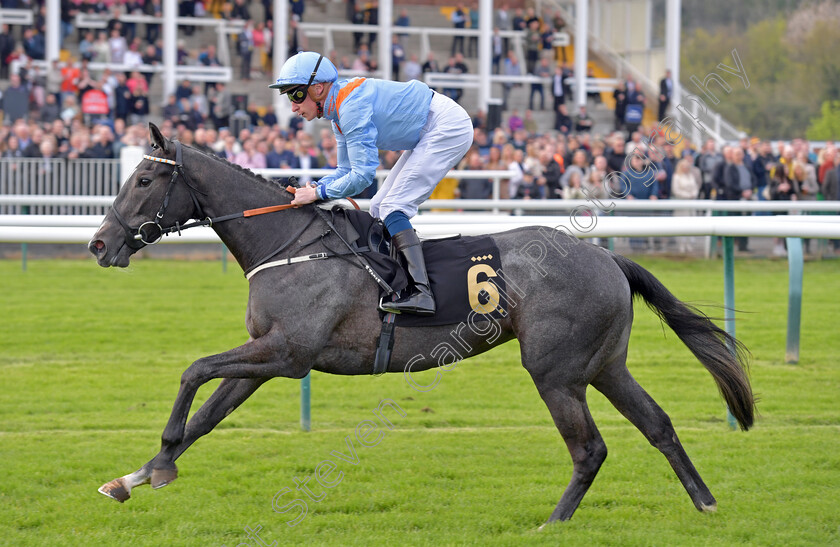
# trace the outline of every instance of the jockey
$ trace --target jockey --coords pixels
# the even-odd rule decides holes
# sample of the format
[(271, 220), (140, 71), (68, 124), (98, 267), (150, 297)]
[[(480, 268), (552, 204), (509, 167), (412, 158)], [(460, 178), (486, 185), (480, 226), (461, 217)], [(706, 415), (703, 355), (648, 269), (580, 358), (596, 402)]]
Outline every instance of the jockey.
[(394, 247), (404, 259), (413, 287), (410, 293), (393, 302), (383, 302), (382, 309), (387, 312), (434, 315), (435, 307), (420, 242), (409, 220), (417, 213), (419, 204), (428, 198), (438, 183), (464, 156), (472, 143), (473, 131), (470, 117), (462, 107), (446, 96), (436, 93), (421, 81), (398, 82), (369, 78), (339, 79), (335, 66), (326, 58), (316, 52), (300, 52), (285, 62), (275, 83), (269, 86), (288, 96), (292, 103), (292, 111), (310, 121), (316, 117), (330, 119), (337, 142), (338, 164), (335, 172), (297, 190), (293, 205), (304, 205), (316, 201), (354, 196), (373, 183), (379, 163), (378, 149), (404, 151), (371, 201), (370, 212), (373, 217), (383, 219)]

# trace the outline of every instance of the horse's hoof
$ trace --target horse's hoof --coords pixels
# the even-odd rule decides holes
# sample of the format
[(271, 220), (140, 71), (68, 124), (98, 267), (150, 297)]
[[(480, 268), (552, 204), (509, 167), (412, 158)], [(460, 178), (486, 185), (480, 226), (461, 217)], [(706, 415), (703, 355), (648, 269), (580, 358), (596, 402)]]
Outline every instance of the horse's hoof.
[(122, 503), (130, 498), (130, 490), (126, 486), (123, 478), (119, 478), (102, 485), (98, 490), (99, 492), (108, 497)]
[(717, 503), (713, 503), (708, 505), (702, 504), (700, 505), (699, 510), (702, 512), (716, 512), (717, 510)]
[(151, 477), (151, 485), (153, 489), (158, 489), (163, 487), (174, 481), (177, 477), (178, 474), (176, 466), (172, 468), (162, 469), (153, 469)]

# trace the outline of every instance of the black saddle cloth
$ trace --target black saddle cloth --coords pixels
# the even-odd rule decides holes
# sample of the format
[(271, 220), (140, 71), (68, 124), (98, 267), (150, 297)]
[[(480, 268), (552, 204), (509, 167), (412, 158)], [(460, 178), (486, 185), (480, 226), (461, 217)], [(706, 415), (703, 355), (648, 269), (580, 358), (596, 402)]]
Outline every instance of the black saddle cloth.
[[(471, 312), (499, 319), (505, 314), (505, 283), (500, 273), (501, 267), (500, 253), (493, 239), (488, 236), (458, 236), (449, 238), (422, 241), (422, 246), (432, 290), (436, 303), (436, 315), (428, 317), (409, 314), (396, 314), (396, 325), (405, 327), (450, 325), (468, 321)], [(390, 257), (390, 251), (382, 223), (372, 218), (367, 212), (334, 208), (333, 214), (343, 214), (356, 233), (355, 246), (369, 262), (372, 268), (389, 283), (395, 291), (401, 291), (408, 286), (408, 278), (402, 265)], [(488, 318), (476, 318), (473, 320), (485, 320)]]

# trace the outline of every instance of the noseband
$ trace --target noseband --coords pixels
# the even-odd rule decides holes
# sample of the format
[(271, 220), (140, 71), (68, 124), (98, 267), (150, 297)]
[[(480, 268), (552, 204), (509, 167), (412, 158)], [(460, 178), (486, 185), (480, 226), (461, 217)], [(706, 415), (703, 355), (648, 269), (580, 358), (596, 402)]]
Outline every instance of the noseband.
[(176, 220), (175, 225), (164, 229), (160, 224), (168, 207), (172, 192), (180, 174), (184, 180), (197, 213), (197, 218), (206, 218), (201, 225), (210, 225), (210, 220), (204, 214), (195, 193), (202, 193), (190, 184), (183, 168), (182, 155), (182, 146), (180, 141), (174, 141), (176, 148), (176, 159), (174, 160), (148, 155), (143, 155), (144, 159), (159, 163), (163, 163), (174, 166), (163, 201), (154, 219), (142, 223), (137, 227), (131, 227), (114, 206), (112, 211), (126, 234), (126, 245), (133, 250), (138, 250), (147, 245), (157, 244), (165, 234), (179, 232), (184, 228)]

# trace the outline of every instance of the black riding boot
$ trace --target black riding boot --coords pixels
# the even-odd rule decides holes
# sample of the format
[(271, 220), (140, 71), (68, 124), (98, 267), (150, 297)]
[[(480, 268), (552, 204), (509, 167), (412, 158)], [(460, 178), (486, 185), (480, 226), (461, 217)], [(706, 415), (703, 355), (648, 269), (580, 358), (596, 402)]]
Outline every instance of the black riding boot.
[(385, 312), (400, 313), (408, 313), (427, 316), (434, 315), (436, 308), (434, 298), (432, 294), (424, 259), (421, 242), (413, 229), (406, 229), (392, 236), (391, 244), (404, 258), (409, 277), (413, 284), (410, 294), (392, 302), (383, 302), (381, 307)]

